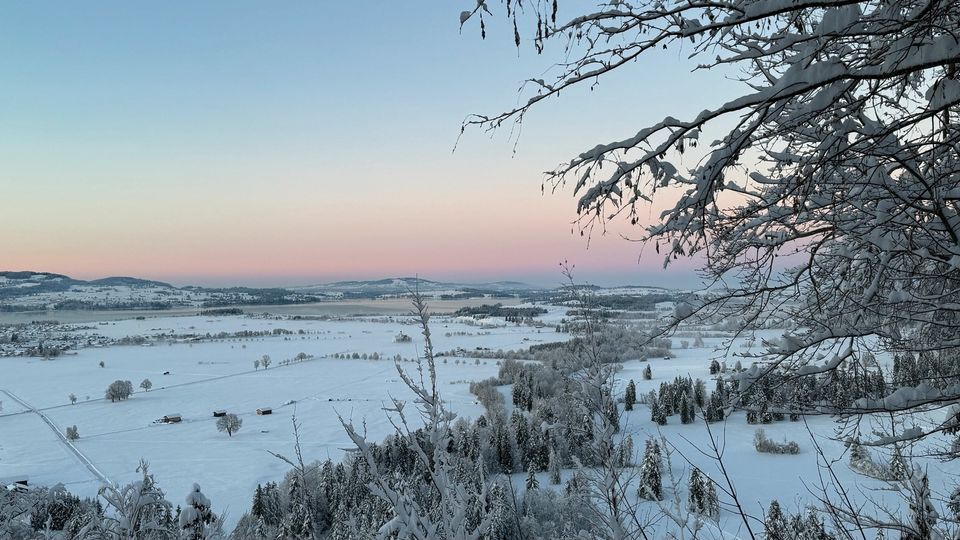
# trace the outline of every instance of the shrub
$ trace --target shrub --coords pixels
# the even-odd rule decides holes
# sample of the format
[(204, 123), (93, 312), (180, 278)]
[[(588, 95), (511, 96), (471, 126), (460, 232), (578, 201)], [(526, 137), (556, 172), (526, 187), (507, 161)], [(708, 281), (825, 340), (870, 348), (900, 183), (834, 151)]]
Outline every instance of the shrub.
[(756, 429), (754, 436), (754, 446), (757, 451), (763, 453), (788, 454), (799, 454), (799, 446), (795, 441), (791, 441), (782, 443), (778, 443), (768, 439), (763, 429)]

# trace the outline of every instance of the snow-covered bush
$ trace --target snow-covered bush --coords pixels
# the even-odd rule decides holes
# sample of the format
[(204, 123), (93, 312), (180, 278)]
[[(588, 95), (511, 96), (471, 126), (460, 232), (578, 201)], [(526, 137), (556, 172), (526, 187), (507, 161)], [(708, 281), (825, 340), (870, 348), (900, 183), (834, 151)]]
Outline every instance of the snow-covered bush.
[(141, 473), (141, 479), (121, 487), (110, 485), (99, 488), (99, 498), (103, 500), (106, 506), (103, 516), (92, 520), (81, 529), (80, 538), (92, 538), (108, 540), (123, 540), (150, 536), (163, 537), (176, 537), (177, 526), (173, 521), (170, 503), (166, 500), (163, 492), (157, 485), (145, 461), (141, 460), (137, 471)]
[(779, 443), (768, 439), (763, 429), (757, 429), (754, 434), (754, 446), (757, 451), (763, 453), (790, 454), (799, 454), (799, 445), (794, 441)]

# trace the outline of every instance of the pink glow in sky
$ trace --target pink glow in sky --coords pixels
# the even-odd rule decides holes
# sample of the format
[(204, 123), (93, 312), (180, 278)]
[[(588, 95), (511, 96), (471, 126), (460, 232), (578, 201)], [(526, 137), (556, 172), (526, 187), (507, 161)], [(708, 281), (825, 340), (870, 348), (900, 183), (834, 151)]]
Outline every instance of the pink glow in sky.
[[(371, 10), (363, 25), (343, 24), (352, 14), (350, 3), (289, 2), (282, 10), (255, 1), (216, 1), (164, 5), (100, 3), (45, 9), (40, 2), (9, 5), (0, 21), (0, 47), (17, 53), (0, 57), (5, 84), (0, 86), (0, 250), (3, 270), (51, 271), (83, 278), (122, 275), (196, 283), (294, 283), (418, 274), (433, 279), (532, 279), (546, 284), (559, 281), (558, 262), (566, 259), (578, 265), (584, 280), (670, 284), (690, 280), (689, 265), (662, 273), (660, 257), (651, 253), (638, 262), (641, 247), (618, 237), (639, 231), (615, 225), (607, 236), (595, 235), (590, 246), (571, 228), (576, 200), (569, 189), (541, 196), (542, 172), (594, 145), (630, 135), (667, 114), (685, 117), (718, 100), (725, 83), (720, 75), (693, 74), (674, 58), (653, 56), (594, 90), (575, 90), (529, 114), (519, 139), (468, 130), (452, 154), (462, 119), (471, 112), (491, 113), (513, 105), (518, 81), (541, 71), (556, 59), (514, 49), (511, 30), (491, 26), (489, 40), (459, 33), (459, 4), (416, 1), (399, 10)], [(670, 83), (671, 77), (685, 77), (682, 87)]]

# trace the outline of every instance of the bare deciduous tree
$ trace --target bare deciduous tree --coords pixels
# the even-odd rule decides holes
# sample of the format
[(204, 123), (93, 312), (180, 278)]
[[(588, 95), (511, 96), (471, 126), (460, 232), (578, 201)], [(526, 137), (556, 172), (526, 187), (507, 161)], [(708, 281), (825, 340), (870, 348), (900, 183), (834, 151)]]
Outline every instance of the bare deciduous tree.
[(225, 432), (232, 437), (232, 434), (238, 431), (242, 425), (242, 419), (235, 414), (231, 413), (223, 416), (219, 417), (216, 423), (217, 429), (221, 432)]

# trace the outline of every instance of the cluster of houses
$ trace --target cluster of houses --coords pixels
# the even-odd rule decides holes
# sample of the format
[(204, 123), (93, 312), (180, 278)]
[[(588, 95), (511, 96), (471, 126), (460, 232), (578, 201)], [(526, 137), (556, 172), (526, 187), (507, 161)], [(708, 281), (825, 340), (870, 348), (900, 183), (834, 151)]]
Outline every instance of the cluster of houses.
[(78, 332), (84, 328), (73, 325), (65, 325), (52, 321), (36, 321), (31, 323), (10, 325), (0, 325), (0, 357), (31, 356), (58, 356), (68, 351), (89, 347), (102, 347), (110, 345), (114, 340), (99, 334)]
[[(181, 414), (177, 413), (173, 413), (165, 415), (159, 419), (155, 421), (159, 423), (173, 424), (182, 422), (183, 418)], [(267, 407), (256, 408), (256, 415), (261, 416), (272, 414), (272, 408)], [(215, 418), (226, 416), (227, 411), (222, 409), (214, 410), (212, 416)]]

